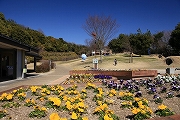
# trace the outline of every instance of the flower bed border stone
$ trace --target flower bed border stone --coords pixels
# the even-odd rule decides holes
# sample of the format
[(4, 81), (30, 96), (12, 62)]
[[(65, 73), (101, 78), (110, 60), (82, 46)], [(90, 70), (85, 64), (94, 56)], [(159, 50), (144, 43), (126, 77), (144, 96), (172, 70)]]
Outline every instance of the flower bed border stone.
[(150, 77), (156, 77), (158, 73), (157, 74), (157, 70), (104, 70), (98, 69), (96, 70), (73, 70), (69, 71), (69, 75), (80, 74), (95, 74), (108, 75), (116, 77), (119, 79), (130, 79), (135, 78)]

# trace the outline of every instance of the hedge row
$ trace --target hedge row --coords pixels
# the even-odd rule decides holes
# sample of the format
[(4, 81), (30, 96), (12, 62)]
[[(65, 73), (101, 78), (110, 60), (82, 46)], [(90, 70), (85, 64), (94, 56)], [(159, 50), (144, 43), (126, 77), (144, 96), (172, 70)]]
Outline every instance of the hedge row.
[(41, 55), (43, 60), (47, 60), (58, 61), (65, 61), (79, 58), (79, 56), (74, 52), (44, 52), (39, 55)]

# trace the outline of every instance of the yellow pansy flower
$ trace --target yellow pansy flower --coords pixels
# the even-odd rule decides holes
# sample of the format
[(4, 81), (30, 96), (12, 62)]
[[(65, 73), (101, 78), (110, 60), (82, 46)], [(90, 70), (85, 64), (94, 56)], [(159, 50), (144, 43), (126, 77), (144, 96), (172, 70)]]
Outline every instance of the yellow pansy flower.
[(67, 118), (61, 118), (58, 120), (67, 120)]
[(58, 88), (62, 91), (65, 89), (61, 86), (58, 86)]
[(99, 86), (98, 91), (102, 91), (104, 90), (100, 87)]
[(102, 97), (102, 94), (96, 94), (96, 97)]
[(41, 96), (46, 96), (46, 94), (41, 92)]
[(59, 113), (52, 113), (49, 118), (51, 119), (49, 120), (60, 120), (60, 118), (58, 114)]
[(32, 100), (28, 99), (25, 99), (27, 100), (24, 102), (28, 103)]
[(5, 97), (9, 94), (5, 93), (4, 93), (0, 96), (3, 97)]
[(41, 101), (44, 101), (45, 99), (46, 98), (42, 97), (38, 99)]
[(13, 90), (13, 93), (16, 93), (17, 91), (18, 90)]
[(144, 103), (145, 101), (148, 105), (148, 100), (144, 98), (143, 97)]
[(163, 110), (167, 108), (167, 106), (166, 106), (162, 104), (157, 107), (162, 110)]
[(12, 100), (13, 96), (13, 94), (8, 94), (6, 98), (8, 99), (6, 100)]
[(30, 101), (34, 104), (35, 104), (35, 100), (33, 99)]
[(97, 103), (98, 105), (102, 105), (102, 101), (99, 101), (98, 99)]
[(119, 92), (119, 96), (122, 97), (124, 96), (124, 92)]
[(84, 112), (84, 109), (80, 108), (78, 108), (78, 111), (82, 113)]
[(42, 107), (41, 110), (46, 111), (48, 110), (44, 107)]
[(54, 103), (54, 105), (59, 106), (60, 106), (61, 102), (59, 98), (55, 97), (51, 97), (48, 99)]
[(70, 98), (70, 102), (74, 103), (73, 102), (76, 100), (74, 98)]
[(109, 97), (113, 97), (114, 96), (111, 92), (109, 95)]
[(136, 97), (133, 99), (136, 101), (140, 101), (140, 98)]
[(145, 107), (145, 106), (141, 104), (142, 105), (139, 105), (140, 110), (141, 109), (144, 109)]
[(78, 96), (78, 100), (82, 102), (83, 100), (84, 99), (80, 98), (81, 96), (82, 95)]
[(84, 89), (81, 90), (82, 93), (86, 93), (86, 90)]
[(108, 114), (114, 114), (114, 111), (112, 110), (106, 110), (105, 113)]
[(143, 114), (146, 114), (146, 111), (145, 110), (141, 110), (142, 115)]
[(31, 91), (32, 92), (36, 92), (39, 87), (37, 86), (32, 86), (30, 87)]
[(48, 90), (46, 88), (42, 88), (41, 92), (46, 92)]
[(121, 105), (125, 105), (129, 103), (125, 102), (127, 101), (123, 102), (122, 101)]
[(34, 109), (39, 109), (40, 111), (40, 106), (33, 106)]
[(23, 92), (21, 93), (20, 93), (16, 96), (20, 96), (25, 97), (27, 95)]
[(95, 108), (95, 112), (97, 112), (101, 111), (100, 107), (99, 106)]
[(70, 110), (72, 109), (72, 106), (70, 101), (67, 101), (66, 104), (66, 108)]
[(144, 103), (141, 101), (139, 101), (138, 104), (140, 106)]
[(133, 94), (129, 92), (126, 94), (129, 96), (133, 96)]
[(147, 109), (152, 115), (153, 112), (151, 108), (149, 107), (147, 107)]
[(46, 94), (50, 95), (51, 92), (48, 90), (47, 89)]
[(132, 111), (133, 114), (136, 114), (141, 111), (140, 110), (139, 108), (133, 108)]
[(88, 120), (88, 117), (83, 117), (82, 120)]
[(74, 111), (71, 116), (72, 119), (75, 120), (79, 117), (77, 115)]
[(107, 104), (102, 104), (104, 105), (99, 106), (101, 110), (106, 110), (104, 109), (108, 108)]
[(54, 102), (54, 105), (59, 106), (60, 106), (61, 102), (59, 99), (56, 99), (52, 102)]
[(66, 101), (67, 101), (68, 96), (67, 98), (67, 96), (63, 96), (63, 100)]
[(104, 120), (112, 120), (114, 119), (107, 114), (104, 115)]
[(85, 105), (84, 102), (80, 102), (78, 103), (79, 107), (83, 107), (84, 109)]
[(116, 91), (117, 90), (113, 89), (109, 92), (112, 93), (114, 95), (116, 95)]

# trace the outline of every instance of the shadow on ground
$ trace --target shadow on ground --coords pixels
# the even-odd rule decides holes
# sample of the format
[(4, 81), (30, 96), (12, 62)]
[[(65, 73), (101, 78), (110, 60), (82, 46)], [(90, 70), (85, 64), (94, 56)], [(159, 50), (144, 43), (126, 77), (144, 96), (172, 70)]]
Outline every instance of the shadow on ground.
[(28, 69), (26, 75), (25, 73), (24, 77), (34, 77), (40, 75), (34, 71), (36, 70), (31, 69)]

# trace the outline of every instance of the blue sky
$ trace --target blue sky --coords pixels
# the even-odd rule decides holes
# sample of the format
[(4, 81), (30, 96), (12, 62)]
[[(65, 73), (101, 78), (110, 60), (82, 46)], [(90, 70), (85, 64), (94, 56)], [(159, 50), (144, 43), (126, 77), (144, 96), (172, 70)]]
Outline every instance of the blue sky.
[(93, 16), (96, 15), (111, 16), (112, 19), (116, 19), (117, 23), (120, 25), (118, 33), (114, 37), (115, 39), (118, 35), (122, 33), (124, 34), (137, 33), (137, 29), (140, 28), (142, 32), (146, 32), (148, 28), (152, 33), (154, 33), (165, 30), (174, 30), (176, 25), (180, 22), (180, 0), (0, 0), (0, 10), (4, 15), (6, 19), (13, 19), (19, 24), (23, 25), (32, 29), (37, 30), (41, 29), (46, 36), (51, 36), (55, 38), (63, 38), (65, 41), (70, 42), (77, 44), (85, 44), (85, 39), (92, 39), (87, 34), (82, 27), (89, 15)]

